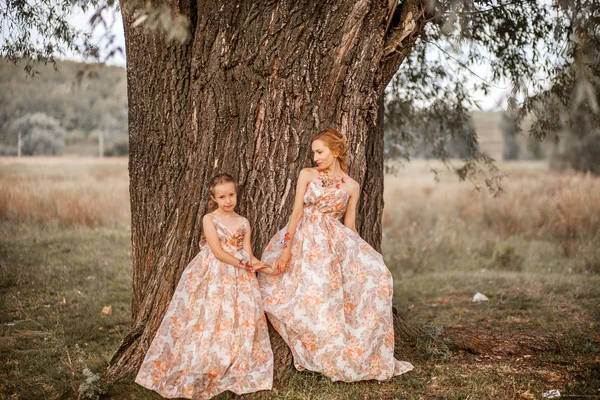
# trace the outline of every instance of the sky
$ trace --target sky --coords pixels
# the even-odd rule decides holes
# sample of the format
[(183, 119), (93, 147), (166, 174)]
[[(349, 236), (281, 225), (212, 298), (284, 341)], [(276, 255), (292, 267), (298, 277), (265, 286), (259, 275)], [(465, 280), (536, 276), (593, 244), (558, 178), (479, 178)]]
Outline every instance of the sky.
[[(125, 40), (124, 36), (123, 23), (120, 12), (111, 12), (103, 14), (108, 25), (108, 33), (116, 35), (114, 45), (120, 47), (125, 53)], [(73, 15), (68, 20), (71, 25), (83, 31), (88, 31), (90, 28), (90, 18), (94, 15), (94, 10), (91, 9), (84, 13), (78, 8)], [(108, 60), (107, 64), (125, 67), (126, 63), (125, 57), (119, 53), (115, 53), (115, 55)], [(66, 56), (61, 58), (79, 61), (85, 61), (82, 56), (72, 53), (64, 55)], [(104, 32), (99, 29), (93, 32), (92, 39), (96, 44), (99, 39), (100, 41)]]
[[(480, 91), (473, 91), (473, 97), (478, 103), (482, 110), (487, 111), (502, 111), (506, 110), (507, 102), (507, 98), (510, 92), (510, 87), (505, 81), (498, 83), (494, 83), (487, 96)], [(123, 23), (119, 11), (105, 15), (109, 24), (108, 33), (115, 35), (115, 45), (120, 46), (125, 52), (125, 43), (123, 27)], [(89, 30), (89, 20), (93, 14), (93, 10), (83, 13), (80, 9), (69, 18), (69, 22), (74, 26), (82, 30)], [(467, 73), (467, 78), (470, 84), (475, 84), (479, 82), (481, 77), (489, 81), (489, 72), (485, 65), (479, 65), (471, 68), (479, 77)], [(121, 53), (116, 53), (112, 58), (107, 61), (107, 64), (125, 67), (126, 63), (125, 57)], [(63, 58), (79, 61), (85, 61), (81, 56), (72, 53), (66, 54)], [(102, 35), (102, 32), (98, 29), (93, 36), (97, 41)]]

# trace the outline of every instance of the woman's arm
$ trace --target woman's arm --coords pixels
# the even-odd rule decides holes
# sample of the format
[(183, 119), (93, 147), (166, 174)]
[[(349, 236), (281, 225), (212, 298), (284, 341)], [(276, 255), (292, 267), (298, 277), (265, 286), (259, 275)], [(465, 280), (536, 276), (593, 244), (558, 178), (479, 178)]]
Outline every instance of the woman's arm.
[(315, 172), (313, 168), (304, 168), (300, 172), (296, 187), (296, 191), (293, 209), (289, 220), (287, 232), (289, 233), (290, 238), (293, 238), (297, 227), (303, 215), (304, 205), (304, 198), (308, 185), (315, 177)]
[[(300, 172), (296, 187), (296, 191), (293, 209), (288, 223), (287, 234), (286, 236), (289, 237), (291, 242), (294, 236), (297, 227), (303, 215), (304, 203), (304, 198), (308, 185), (316, 176), (317, 171), (313, 168), (304, 168)], [(273, 268), (278, 271), (282, 271), (285, 267), (291, 256), (291, 243), (288, 243), (274, 264)]]
[(220, 243), (216, 229), (213, 223), (212, 218), (208, 215), (203, 216), (203, 231), (208, 245), (215, 256), (218, 260), (231, 265), (237, 267), (250, 270), (252, 268), (243, 266), (239, 259), (226, 252), (222, 247)]
[(358, 200), (360, 196), (360, 187), (357, 182), (353, 182), (353, 184), (349, 192), (349, 198), (346, 212), (344, 218), (344, 225), (358, 234), (355, 227), (356, 211)]

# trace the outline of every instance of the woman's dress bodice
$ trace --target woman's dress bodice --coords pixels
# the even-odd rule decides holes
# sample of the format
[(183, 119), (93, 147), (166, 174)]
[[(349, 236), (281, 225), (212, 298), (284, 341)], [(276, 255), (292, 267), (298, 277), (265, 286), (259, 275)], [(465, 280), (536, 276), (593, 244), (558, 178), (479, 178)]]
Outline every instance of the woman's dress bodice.
[(339, 219), (345, 214), (349, 197), (347, 192), (340, 188), (330, 189), (322, 187), (317, 181), (311, 181), (308, 186), (304, 198), (304, 213), (310, 216), (319, 217), (317, 216), (330, 217), (335, 219)]

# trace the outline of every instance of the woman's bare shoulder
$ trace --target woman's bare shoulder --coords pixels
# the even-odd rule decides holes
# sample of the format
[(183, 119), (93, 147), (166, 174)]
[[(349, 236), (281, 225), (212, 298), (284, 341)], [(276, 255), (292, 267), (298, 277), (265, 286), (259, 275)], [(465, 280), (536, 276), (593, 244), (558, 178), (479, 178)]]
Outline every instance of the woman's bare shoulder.
[(345, 177), (345, 178), (348, 188), (350, 192), (356, 192), (356, 193), (360, 192), (360, 184), (355, 180), (349, 176)]
[(307, 167), (301, 170), (299, 177), (299, 179), (303, 179), (307, 181), (310, 181), (315, 179), (318, 178), (319, 173), (317, 168)]

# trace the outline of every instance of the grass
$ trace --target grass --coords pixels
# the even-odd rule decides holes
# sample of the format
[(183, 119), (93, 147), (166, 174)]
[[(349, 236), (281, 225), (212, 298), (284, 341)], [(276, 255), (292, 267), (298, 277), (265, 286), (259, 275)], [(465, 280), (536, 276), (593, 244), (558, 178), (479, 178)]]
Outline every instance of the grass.
[[(0, 249), (2, 276), (0, 292), (2, 296), (0, 327), (2, 359), (7, 360), (0, 369), (1, 380), (0, 393), (19, 394), (17, 398), (53, 398), (63, 393), (77, 393), (78, 382), (82, 376), (83, 367), (99, 370), (107, 363), (118, 342), (124, 335), (129, 325), (129, 309), (130, 295), (127, 290), (131, 278), (129, 232), (103, 228), (77, 228), (63, 229), (55, 228), (25, 229), (4, 223), (1, 228), (3, 240)], [(101, 315), (102, 306), (112, 305), (112, 315)]]
[[(387, 382), (332, 383), (311, 372), (294, 374), (285, 390), (264, 393), (264, 399), (540, 399), (544, 390), (559, 389), (564, 396), (600, 396), (600, 321), (599, 218), (600, 179), (591, 176), (549, 172), (539, 163), (500, 165), (509, 175), (503, 196), (494, 200), (442, 172), (439, 183), (434, 182), (426, 163), (415, 161), (396, 176), (386, 176), (384, 257), (395, 278), (395, 303), (400, 313), (412, 323), (425, 323), (440, 327), (460, 325), (500, 330), (556, 332), (565, 335), (563, 347), (556, 352), (514, 357), (479, 356), (449, 349), (439, 343), (426, 341), (400, 346), (401, 358), (413, 362), (415, 371)], [(101, 373), (129, 326), (131, 258), (126, 160), (54, 159), (0, 159), (0, 357), (0, 399), (75, 399), (86, 378), (84, 369)], [(117, 399), (157, 399), (161, 397), (132, 383), (123, 382), (113, 386), (105, 397)], [(470, 300), (476, 291), (490, 297), (487, 303), (477, 304)], [(73, 213), (59, 211), (60, 204), (68, 204)], [(112, 306), (110, 315), (101, 313), (105, 306)], [(229, 393), (219, 396), (220, 400), (234, 398)]]
[(92, 226), (123, 227), (128, 225), (130, 220), (128, 185), (127, 163), (126, 159), (60, 158), (8, 158), (0, 158), (0, 219), (16, 223), (54, 225), (62, 227), (79, 226)]

